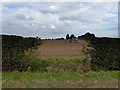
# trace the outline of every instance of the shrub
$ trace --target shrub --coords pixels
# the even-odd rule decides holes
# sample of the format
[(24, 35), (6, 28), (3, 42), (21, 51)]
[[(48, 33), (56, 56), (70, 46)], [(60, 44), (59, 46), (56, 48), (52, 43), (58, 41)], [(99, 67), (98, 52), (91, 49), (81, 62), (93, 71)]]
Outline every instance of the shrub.
[(15, 70), (22, 71), (26, 70), (27, 67), (25, 62), (27, 61), (24, 61), (24, 55), (25, 57), (24, 52), (25, 51), (27, 51), (29, 49), (37, 48), (38, 44), (39, 46), (41, 42), (40, 42), (41, 40), (37, 38), (33, 38), (29, 37), (30, 38), (24, 38), (20, 36), (15, 36), (11, 35), (11, 36), (6, 35), (2, 35), (2, 59), (3, 71), (13, 71)]
[(91, 45), (94, 49), (90, 51), (91, 59), (91, 66), (93, 70), (102, 70), (100, 69), (107, 70), (120, 70), (120, 49), (119, 47), (120, 43), (120, 39), (116, 38), (95, 38), (91, 40), (90, 39)]

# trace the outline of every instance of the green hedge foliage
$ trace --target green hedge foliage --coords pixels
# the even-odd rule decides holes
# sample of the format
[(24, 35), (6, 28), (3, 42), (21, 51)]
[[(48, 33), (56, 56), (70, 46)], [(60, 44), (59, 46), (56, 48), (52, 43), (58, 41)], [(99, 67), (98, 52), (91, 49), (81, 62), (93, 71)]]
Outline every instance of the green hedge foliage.
[(100, 69), (105, 70), (120, 70), (120, 38), (92, 38), (94, 39), (90, 39), (90, 46), (94, 48), (89, 52), (91, 56), (91, 66), (93, 70), (102, 70)]
[(16, 70), (18, 71), (22, 71), (26, 70), (28, 66), (27, 65), (25, 60), (24, 59), (24, 52), (30, 49), (36, 49), (39, 44), (40, 46), (41, 42), (40, 38), (35, 38), (31, 37), (25, 38), (20, 36), (8, 35), (2, 35), (2, 70), (5, 71), (12, 71)]

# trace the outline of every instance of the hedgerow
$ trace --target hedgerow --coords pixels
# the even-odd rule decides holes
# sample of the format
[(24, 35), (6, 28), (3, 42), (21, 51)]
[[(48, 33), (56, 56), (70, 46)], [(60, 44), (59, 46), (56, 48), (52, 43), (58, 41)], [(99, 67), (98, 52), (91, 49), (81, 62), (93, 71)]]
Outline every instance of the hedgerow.
[(120, 46), (119, 48), (120, 43), (120, 39), (118, 38), (92, 38), (94, 39), (90, 39), (90, 46), (94, 48), (89, 52), (91, 57), (91, 66), (93, 70), (102, 70), (100, 69), (105, 70), (120, 70)]
[(29, 50), (30, 49), (36, 49), (39, 44), (40, 46), (41, 42), (40, 38), (36, 38), (30, 37), (26, 38), (19, 36), (9, 35), (11, 36), (7, 35), (2, 35), (2, 68), (3, 66), (2, 70), (5, 71), (15, 71), (13, 70), (23, 71), (27, 69), (27, 67), (28, 67), (24, 58), (25, 56), (25, 51)]

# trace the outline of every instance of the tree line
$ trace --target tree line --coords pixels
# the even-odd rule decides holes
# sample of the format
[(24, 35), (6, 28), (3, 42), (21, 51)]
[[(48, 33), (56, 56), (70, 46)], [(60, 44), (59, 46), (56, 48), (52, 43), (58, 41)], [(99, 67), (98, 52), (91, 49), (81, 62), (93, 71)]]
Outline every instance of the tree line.
[(85, 34), (80, 36), (76, 36), (73, 34), (69, 35), (71, 34), (66, 34), (66, 37), (64, 39), (63, 37), (59, 38), (54, 38), (56, 39), (52, 38), (53, 39), (47, 38), (49, 39), (46, 38), (45, 40), (69, 40), (73, 39), (71, 40), (79, 39), (77, 40), (82, 39), (87, 39), (85, 40), (95, 38), (95, 35), (88, 32)]

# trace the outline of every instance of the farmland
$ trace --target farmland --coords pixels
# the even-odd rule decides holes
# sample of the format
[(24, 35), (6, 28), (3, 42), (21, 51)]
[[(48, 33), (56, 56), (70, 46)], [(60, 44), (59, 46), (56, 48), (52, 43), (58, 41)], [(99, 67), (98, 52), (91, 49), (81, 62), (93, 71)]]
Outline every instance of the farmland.
[[(100, 43), (95, 43), (94, 38), (91, 42), (95, 44), (91, 44), (86, 41), (88, 40), (79, 39), (81, 40), (41, 40), (37, 38), (21, 38), (14, 36), (14, 38), (10, 38), (12, 36), (6, 37), (6, 40), (3, 36), (4, 43), (3, 41), (3, 48), (6, 48), (2, 51), (4, 52), (3, 63), (4, 67), (3, 68), (4, 72), (2, 73), (3, 79), (2, 77), (3, 82), (2, 87), (3, 85), (3, 88), (51, 88), (90, 88), (88, 87), (95, 88), (118, 88), (118, 75), (119, 71), (117, 69), (116, 71), (109, 68), (110, 65), (114, 64), (112, 68), (119, 69), (116, 64), (117, 61), (111, 60), (112, 61), (108, 60), (109, 56), (105, 57), (105, 54), (101, 60), (105, 59), (106, 60), (107, 60), (105, 64), (104, 61), (97, 60), (99, 61), (97, 63), (93, 61), (92, 65), (91, 62), (97, 55), (97, 57), (101, 56), (97, 54), (98, 52), (102, 54), (101, 50), (107, 51), (107, 48), (103, 49), (107, 44), (103, 45)], [(89, 52), (87, 52), (87, 50), (91, 45), (97, 46), (102, 49), (98, 49), (96, 54), (96, 52), (95, 51)], [(115, 47), (111, 49), (112, 51), (118, 53), (118, 51), (116, 52), (117, 48), (116, 46), (111, 43), (111, 44)], [(102, 68), (104, 67), (100, 64), (98, 64), (99, 62), (103, 63), (103, 65), (107, 65), (109, 67)], [(91, 59), (88, 57), (88, 53), (91, 53)], [(112, 47), (111, 46), (110, 43), (108, 49)], [(7, 52), (10, 47), (11, 51)], [(26, 48), (22, 48), (25, 44)], [(114, 60), (118, 59), (118, 55)], [(12, 44), (7, 45), (8, 43), (9, 42)], [(97, 49), (95, 46), (93, 50)], [(23, 42), (26, 41), (26, 43), (20, 43)], [(115, 57), (111, 57), (111, 59), (113, 58)], [(94, 69), (94, 67), (98, 67)], [(16, 47), (13, 46), (16, 45)], [(107, 55), (109, 55), (108, 52)], [(108, 63), (111, 62), (111, 64)], [(100, 38), (99, 41), (101, 40)], [(104, 41), (107, 39), (103, 40)]]
[(75, 0), (24, 0), (24, 2), (21, 0), (1, 0), (1, 15), (0, 19), (1, 23), (1, 32), (0, 36), (1, 40), (1, 66), (0, 80), (2, 80), (2, 84), (3, 90), (10, 89), (12, 90), (17, 89), (39, 89), (43, 88), (51, 89), (55, 88), (61, 89), (65, 88), (66, 89), (72, 88), (73, 89), (96, 89), (100, 88), (100, 90), (107, 89), (119, 90), (120, 88), (120, 35), (120, 21), (119, 23), (120, 10), (118, 0), (89, 0), (83, 1)]
[(85, 56), (83, 52), (83, 46), (84, 48), (87, 44), (87, 42), (83, 40), (75, 41), (69, 42), (71, 41), (65, 40), (44, 40), (42, 45), (39, 47), (35, 53), (37, 56), (74, 56), (72, 57), (77, 56), (83, 56), (81, 57)]

